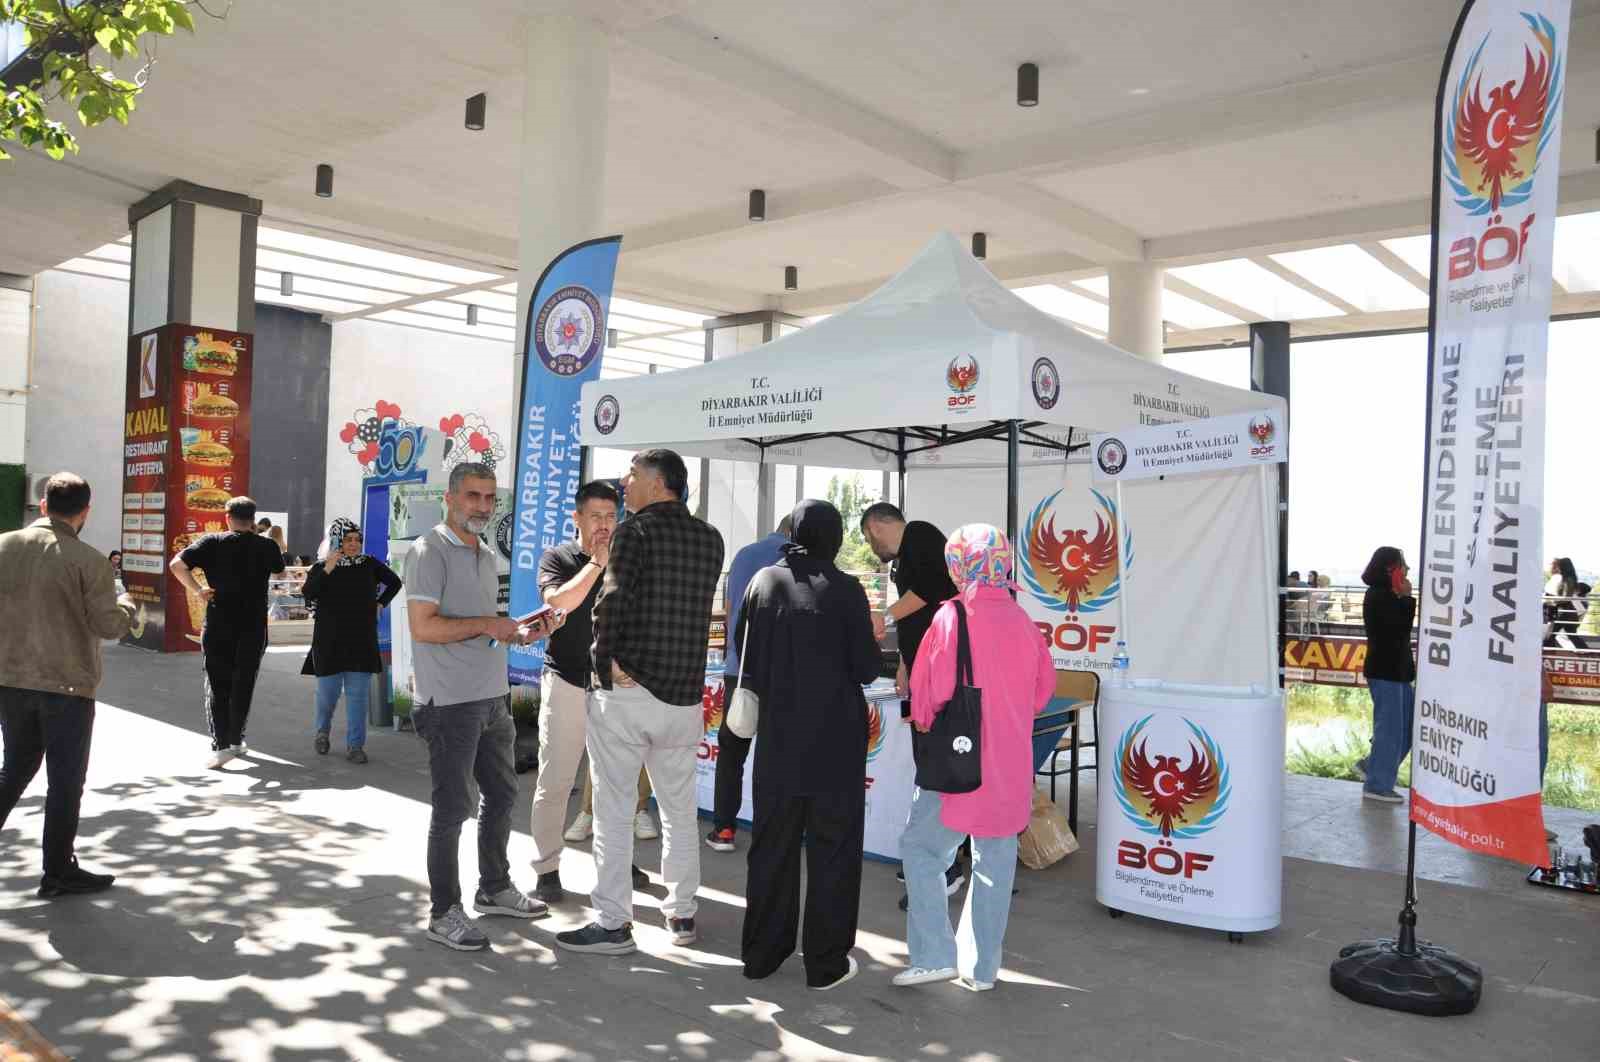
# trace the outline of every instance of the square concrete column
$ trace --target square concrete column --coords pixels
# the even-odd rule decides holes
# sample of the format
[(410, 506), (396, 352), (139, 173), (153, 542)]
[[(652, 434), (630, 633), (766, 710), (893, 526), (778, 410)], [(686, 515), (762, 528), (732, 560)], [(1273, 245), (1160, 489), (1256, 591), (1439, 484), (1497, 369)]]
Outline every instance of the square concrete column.
[[(204, 602), (189, 595), (167, 570), (169, 559), (201, 535), (226, 529), (226, 499), (249, 492), (252, 357), (255, 320), (255, 263), (260, 200), (176, 180), (129, 208), (129, 223), (133, 234), (126, 369), (123, 474), (120, 490), (120, 515), (124, 583), (140, 609), (130, 640), (141, 647), (167, 652), (198, 649)], [(115, 485), (94, 484), (98, 498), (117, 497)]]
[(1162, 309), (1163, 278), (1164, 272), (1159, 266), (1146, 262), (1129, 262), (1110, 265), (1108, 272), (1110, 306), (1108, 340), (1111, 345), (1143, 358), (1158, 362), (1163, 361), (1164, 345), (1164, 325)]

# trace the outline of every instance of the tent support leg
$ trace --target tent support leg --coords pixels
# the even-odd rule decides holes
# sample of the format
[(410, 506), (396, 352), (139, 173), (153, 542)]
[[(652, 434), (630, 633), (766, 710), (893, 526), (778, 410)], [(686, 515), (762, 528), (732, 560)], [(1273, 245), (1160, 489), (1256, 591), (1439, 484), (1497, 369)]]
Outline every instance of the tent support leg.
[[(1014, 557), (1018, 549), (1017, 540), (1019, 519), (1020, 471), (1020, 422), (1014, 419), (1007, 423), (1007, 518), (1006, 535), (1012, 546)], [(1011, 593), (1014, 599), (1016, 591), (1013, 586)]]

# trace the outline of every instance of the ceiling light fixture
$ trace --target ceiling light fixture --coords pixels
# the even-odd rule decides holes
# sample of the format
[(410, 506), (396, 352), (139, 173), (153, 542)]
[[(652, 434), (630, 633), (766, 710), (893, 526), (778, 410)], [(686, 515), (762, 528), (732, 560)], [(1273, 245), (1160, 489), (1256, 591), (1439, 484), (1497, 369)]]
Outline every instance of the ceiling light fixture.
[(986, 233), (982, 232), (974, 232), (971, 241), (971, 253), (975, 259), (982, 261), (986, 259), (987, 248)]
[(766, 197), (763, 189), (754, 189), (749, 192), (748, 219), (753, 222), (760, 222), (765, 220), (766, 212)]
[(1039, 99), (1039, 75), (1037, 65), (1030, 62), (1019, 65), (1017, 73), (1017, 105), (1023, 107), (1033, 107), (1038, 105)]
[(292, 296), (294, 293), (294, 275), (289, 272), (281, 272), (279, 290), (282, 296)]
[(607, 339), (606, 344), (608, 349), (615, 349), (618, 345), (618, 330), (613, 328), (607, 328)]
[(785, 291), (794, 291), (798, 290), (798, 273), (797, 266), (785, 266), (784, 277), (785, 275), (784, 285)]
[(479, 307), (473, 304), (468, 304), (466, 308), (466, 322), (468, 326), (476, 326), (479, 322)]
[(466, 99), (465, 120), (466, 129), (474, 131), (482, 131), (485, 127), (487, 98), (485, 93), (479, 93)]
[(333, 167), (329, 164), (323, 163), (316, 166), (315, 185), (315, 194), (322, 198), (331, 198), (333, 194)]

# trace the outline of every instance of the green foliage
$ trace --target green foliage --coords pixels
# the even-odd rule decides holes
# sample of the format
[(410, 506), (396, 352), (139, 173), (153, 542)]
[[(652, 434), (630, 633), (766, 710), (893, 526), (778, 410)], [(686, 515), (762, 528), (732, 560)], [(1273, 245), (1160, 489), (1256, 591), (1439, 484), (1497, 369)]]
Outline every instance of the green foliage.
[[(1303, 685), (1288, 687), (1288, 716), (1291, 727), (1329, 732), (1324, 740), (1318, 732), (1310, 739), (1297, 740), (1285, 758), (1290, 773), (1355, 781), (1354, 763), (1368, 753), (1371, 734), (1371, 699), (1365, 688)], [(1544, 801), (1547, 806), (1600, 811), (1600, 708), (1584, 705), (1553, 705), (1548, 708), (1549, 755), (1544, 788)], [(1402, 764), (1398, 780), (1401, 787), (1410, 785), (1410, 758)]]
[[(53, 104), (73, 105), (80, 124), (87, 128), (112, 120), (125, 126), (155, 61), (145, 44), (149, 38), (174, 35), (179, 28), (192, 33), (195, 25), (189, 9), (195, 0), (84, 0), (75, 4), (61, 0), (0, 0), (0, 22), (18, 23), (24, 28), (26, 46), (40, 61), (40, 75), (26, 84), (0, 84), (0, 141), (12, 141), (27, 149), (37, 147), (56, 160), (79, 150), (77, 140), (64, 123), (49, 116)], [(130, 61), (139, 65), (129, 80), (121, 76), (106, 63)], [(0, 161), (12, 157), (0, 147)]]
[(839, 569), (854, 572), (876, 572), (882, 570), (882, 565), (867, 543), (859, 527), (861, 513), (877, 499), (866, 493), (860, 475), (845, 477), (833, 476), (829, 481), (826, 500), (835, 506), (843, 517), (845, 528), (844, 542), (837, 560)]

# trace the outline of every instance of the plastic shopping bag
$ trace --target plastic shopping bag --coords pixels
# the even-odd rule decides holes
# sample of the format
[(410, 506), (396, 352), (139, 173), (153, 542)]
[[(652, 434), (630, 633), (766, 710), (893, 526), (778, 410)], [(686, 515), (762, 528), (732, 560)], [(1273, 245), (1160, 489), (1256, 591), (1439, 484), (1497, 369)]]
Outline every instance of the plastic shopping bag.
[(1037, 870), (1045, 869), (1079, 849), (1079, 844), (1068, 825), (1065, 815), (1044, 792), (1035, 791), (1030, 821), (1019, 840), (1019, 860), (1028, 867)]

